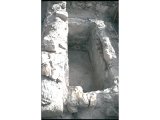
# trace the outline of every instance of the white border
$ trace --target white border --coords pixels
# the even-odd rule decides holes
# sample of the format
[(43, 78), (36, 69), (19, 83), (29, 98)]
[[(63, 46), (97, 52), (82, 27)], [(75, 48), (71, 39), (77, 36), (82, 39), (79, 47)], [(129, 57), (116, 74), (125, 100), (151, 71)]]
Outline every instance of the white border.
[[(0, 119), (4, 120), (8, 119), (31, 120), (37, 120), (41, 119), (41, 82), (40, 78), (41, 48), (41, 1), (37, 0), (28, 0), (24, 1), (20, 0), (2, 0), (0, 6), (0, 44), (0, 53), (1, 57), (0, 62), (0, 100)], [(120, 37), (120, 100), (120, 120), (151, 120), (160, 119), (159, 111), (160, 105), (159, 81), (160, 69), (159, 71), (160, 66), (159, 49), (160, 34), (159, 30), (160, 26), (159, 2), (155, 0), (120, 0), (120, 31), (119, 29)]]
[(158, 0), (120, 0), (120, 11), (119, 9), (120, 15), (120, 24), (119, 29), (120, 42), (119, 46), (120, 50), (120, 70), (119, 68), (120, 74), (120, 120), (153, 120), (160, 119), (159, 111), (160, 105), (160, 85), (159, 83), (160, 79), (159, 74), (160, 76), (160, 52), (159, 54), (160, 44), (160, 15), (159, 11), (160, 7)]
[(3, 120), (40, 120), (41, 118), (41, 75), (40, 77), (41, 71), (41, 66), (40, 68), (41, 60), (41, 0), (3, 0), (0, 4), (0, 31), (1, 35), (0, 36), (0, 53), (1, 57), (0, 62), (0, 98), (0, 119)]

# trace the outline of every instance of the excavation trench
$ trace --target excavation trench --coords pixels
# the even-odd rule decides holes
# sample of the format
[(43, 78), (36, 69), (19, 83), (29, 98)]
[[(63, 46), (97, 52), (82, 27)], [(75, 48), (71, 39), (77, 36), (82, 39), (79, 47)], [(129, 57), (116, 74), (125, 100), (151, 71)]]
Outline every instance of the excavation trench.
[(70, 18), (69, 20), (69, 24), (68, 43), (68, 48), (69, 68), (69, 86), (82, 86), (84, 92), (89, 92), (91, 91), (104, 89), (105, 73), (105, 63), (101, 54), (102, 54), (102, 47), (99, 39), (96, 39), (96, 34), (93, 28), (93, 24), (85, 20), (79, 19), (74, 19)]
[(94, 77), (93, 76), (93, 72), (91, 62), (89, 58), (88, 52), (87, 51), (73, 50), (69, 50), (69, 85), (72, 86), (82, 86), (82, 87), (84, 91), (84, 92), (91, 91), (93, 90), (94, 86), (93, 81)]

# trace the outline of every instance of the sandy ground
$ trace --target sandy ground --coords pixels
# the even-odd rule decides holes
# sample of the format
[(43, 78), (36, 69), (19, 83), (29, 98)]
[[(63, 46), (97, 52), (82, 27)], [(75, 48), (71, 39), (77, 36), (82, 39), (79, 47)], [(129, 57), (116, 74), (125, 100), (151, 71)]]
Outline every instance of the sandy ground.
[(71, 51), (67, 52), (69, 53), (69, 81), (70, 86), (82, 86), (85, 93), (87, 91), (92, 91), (93, 85), (92, 78), (93, 80), (92, 75), (92, 67), (90, 62), (89, 57), (87, 52), (79, 51), (77, 51), (73, 50), (75, 51)]

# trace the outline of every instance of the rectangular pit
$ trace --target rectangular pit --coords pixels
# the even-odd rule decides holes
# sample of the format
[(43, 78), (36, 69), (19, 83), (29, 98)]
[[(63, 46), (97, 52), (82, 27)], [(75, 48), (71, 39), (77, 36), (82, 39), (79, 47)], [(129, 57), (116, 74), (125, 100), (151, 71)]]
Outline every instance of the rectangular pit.
[(85, 93), (86, 92), (97, 90), (101, 90), (110, 86), (106, 86), (109, 85), (106, 81), (106, 65), (103, 58), (102, 47), (100, 40), (97, 38), (96, 37), (96, 31), (92, 28), (94, 28), (93, 23), (83, 19), (71, 18), (69, 20), (69, 28), (68, 41), (68, 45), (69, 71), (69, 85), (72, 86), (82, 86), (82, 87)]
[(87, 51), (73, 50), (69, 50), (68, 54), (69, 56), (69, 80), (70, 86), (82, 86), (84, 91), (84, 92), (91, 91), (93, 90), (94, 86), (93, 81), (94, 77), (93, 76), (93, 72), (91, 64), (88, 53)]

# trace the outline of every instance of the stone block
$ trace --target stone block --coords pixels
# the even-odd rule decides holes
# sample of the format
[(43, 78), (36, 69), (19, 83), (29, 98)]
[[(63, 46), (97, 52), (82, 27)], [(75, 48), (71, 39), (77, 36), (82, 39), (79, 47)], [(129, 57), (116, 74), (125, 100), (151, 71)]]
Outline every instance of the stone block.
[(60, 85), (53, 81), (50, 81), (49, 79), (42, 76), (42, 83), (41, 81), (42, 86), (41, 88), (42, 90), (41, 95), (42, 111), (42, 116), (45, 117), (54, 117), (58, 115), (61, 115), (63, 112), (63, 90)]
[(57, 11), (56, 13), (56, 17), (60, 17), (63, 21), (66, 21), (68, 17), (68, 13), (64, 11)]

